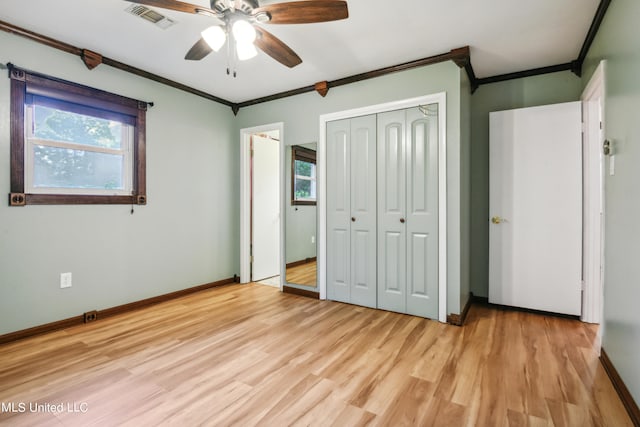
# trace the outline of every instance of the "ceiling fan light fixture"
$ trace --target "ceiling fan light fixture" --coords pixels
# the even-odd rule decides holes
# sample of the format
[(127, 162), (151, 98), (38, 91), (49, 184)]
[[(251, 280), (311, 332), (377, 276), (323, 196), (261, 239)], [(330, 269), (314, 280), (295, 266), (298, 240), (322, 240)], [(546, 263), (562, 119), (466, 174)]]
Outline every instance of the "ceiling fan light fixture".
[(256, 38), (256, 31), (254, 27), (247, 20), (239, 19), (233, 23), (232, 28), (232, 32), (235, 39), (238, 43), (253, 43)]
[(250, 59), (256, 56), (258, 52), (256, 48), (252, 42), (236, 42), (236, 48), (238, 59), (242, 61)]
[(212, 49), (217, 52), (221, 49), (224, 44), (226, 40), (226, 33), (222, 27), (218, 26), (211, 26), (201, 32), (201, 36)]

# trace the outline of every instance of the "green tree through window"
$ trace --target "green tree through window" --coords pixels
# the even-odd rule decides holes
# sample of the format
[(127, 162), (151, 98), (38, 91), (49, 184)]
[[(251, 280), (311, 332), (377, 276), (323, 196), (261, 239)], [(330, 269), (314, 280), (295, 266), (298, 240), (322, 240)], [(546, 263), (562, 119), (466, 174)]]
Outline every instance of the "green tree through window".
[(316, 205), (316, 151), (309, 148), (298, 146), (292, 146), (292, 205)]

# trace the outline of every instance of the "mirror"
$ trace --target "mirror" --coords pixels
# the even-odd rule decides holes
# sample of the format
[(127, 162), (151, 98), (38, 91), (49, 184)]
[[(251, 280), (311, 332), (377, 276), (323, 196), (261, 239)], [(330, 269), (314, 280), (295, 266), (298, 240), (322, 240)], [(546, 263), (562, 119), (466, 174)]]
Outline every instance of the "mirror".
[(317, 142), (286, 147), (285, 158), (285, 185), (286, 189), (285, 230), (286, 283), (305, 286), (316, 287), (317, 282), (316, 277), (317, 272), (316, 263), (316, 227), (317, 223), (316, 192), (316, 158)]

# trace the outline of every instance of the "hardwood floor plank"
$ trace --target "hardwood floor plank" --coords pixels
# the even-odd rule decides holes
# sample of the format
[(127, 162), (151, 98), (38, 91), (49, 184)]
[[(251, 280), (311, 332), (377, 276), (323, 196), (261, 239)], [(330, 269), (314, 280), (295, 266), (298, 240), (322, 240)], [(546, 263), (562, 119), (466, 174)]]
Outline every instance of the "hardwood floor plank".
[(550, 421), (544, 418), (540, 418), (511, 410), (508, 410), (507, 419), (508, 417), (508, 427), (548, 427), (553, 425)]
[(418, 426), (427, 425), (429, 415), (428, 408), (428, 404), (431, 400), (435, 387), (433, 383), (413, 377), (409, 377), (387, 410), (379, 420), (379, 425), (410, 426)]
[(598, 359), (597, 328), (574, 320), (475, 305), (470, 308), (464, 328), (415, 317), (327, 301), (320, 301), (281, 293), (273, 287), (249, 284), (216, 288), (113, 317), (0, 346), (0, 403), (25, 402), (85, 404), (86, 412), (0, 413), (0, 425), (61, 425), (68, 426), (115, 425), (147, 426), (172, 425), (261, 426), (265, 425), (336, 426), (410, 426), (601, 426), (624, 427), (633, 425)]
[(373, 425), (376, 418), (376, 415), (351, 405), (346, 405), (343, 410), (339, 412), (335, 420), (331, 425), (331, 427), (341, 427), (345, 426), (362, 427)]

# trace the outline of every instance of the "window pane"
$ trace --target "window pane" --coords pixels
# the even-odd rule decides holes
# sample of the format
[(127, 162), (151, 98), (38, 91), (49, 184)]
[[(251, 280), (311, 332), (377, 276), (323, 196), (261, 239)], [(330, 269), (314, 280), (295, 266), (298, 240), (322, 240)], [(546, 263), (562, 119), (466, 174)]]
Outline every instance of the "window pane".
[(294, 200), (316, 200), (316, 189), (315, 180), (296, 178), (295, 183), (295, 194)]
[(124, 190), (123, 173), (124, 156), (45, 146), (38, 145), (34, 147), (34, 163), (33, 186), (38, 187), (93, 189), (105, 189)]
[(122, 129), (124, 125), (122, 123), (42, 106), (34, 105), (34, 122), (33, 130), (35, 137), (54, 141), (69, 142), (86, 145), (116, 149), (122, 149)]
[(312, 163), (299, 160), (295, 160), (295, 175), (305, 176), (310, 177), (312, 177), (316, 174), (314, 173), (315, 165)]

